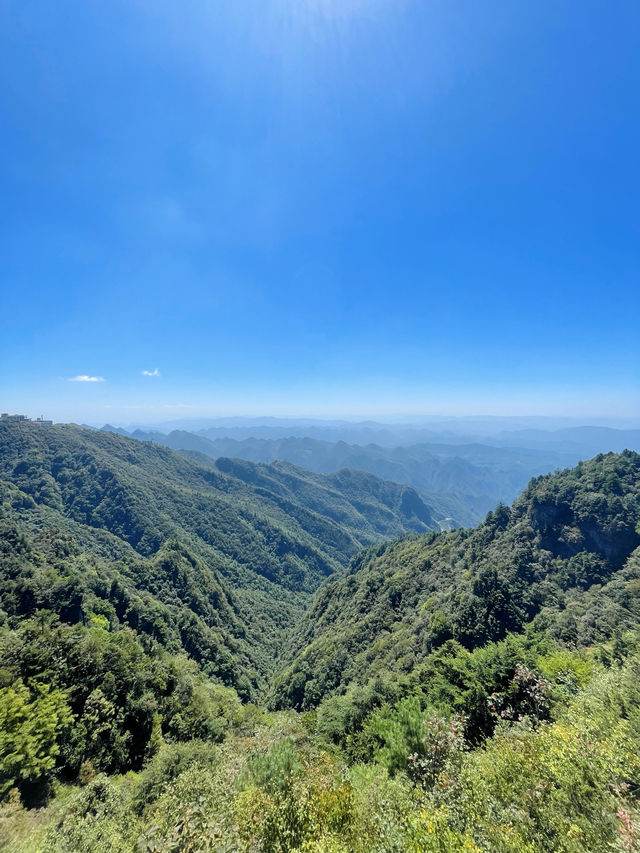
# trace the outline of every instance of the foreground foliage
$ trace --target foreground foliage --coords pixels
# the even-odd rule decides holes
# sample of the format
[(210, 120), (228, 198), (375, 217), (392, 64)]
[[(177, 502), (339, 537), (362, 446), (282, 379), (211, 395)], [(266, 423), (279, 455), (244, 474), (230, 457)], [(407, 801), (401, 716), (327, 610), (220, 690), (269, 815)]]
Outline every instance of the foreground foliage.
[[(253, 723), (249, 731), (232, 730), (218, 746), (201, 741), (162, 746), (141, 772), (121, 777), (98, 775), (53, 802), (44, 812), (27, 812), (14, 801), (0, 810), (3, 849), (53, 853), (125, 851), (332, 851), (336, 853), (485, 851), (489, 853), (571, 853), (636, 850), (640, 841), (637, 794), (640, 781), (640, 659), (636, 654), (608, 668), (598, 662), (586, 687), (567, 690), (565, 678), (548, 685), (555, 694), (555, 719), (544, 722), (529, 716), (514, 722), (500, 722), (492, 738), (473, 750), (461, 737), (457, 720), (416, 712), (417, 742), (404, 744), (404, 770), (397, 767), (401, 751), (397, 738), (391, 751), (388, 738), (367, 763), (351, 763), (343, 753), (330, 748), (316, 732), (312, 714), (276, 713)], [(35, 831), (23, 847), (12, 846), (8, 832), (19, 829), (26, 815), (34, 815)], [(400, 705), (390, 712), (398, 727), (407, 726), (407, 710)], [(428, 760), (417, 775), (412, 752), (417, 744)]]

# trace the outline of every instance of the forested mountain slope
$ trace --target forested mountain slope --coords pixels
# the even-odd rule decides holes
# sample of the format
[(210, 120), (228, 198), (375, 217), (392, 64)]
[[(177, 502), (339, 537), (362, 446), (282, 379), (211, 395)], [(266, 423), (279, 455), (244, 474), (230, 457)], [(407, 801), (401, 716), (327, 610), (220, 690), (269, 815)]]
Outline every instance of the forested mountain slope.
[(264, 681), (284, 629), (292, 624), (308, 596), (328, 574), (340, 569), (365, 545), (410, 530), (438, 528), (430, 510), (414, 490), (353, 471), (326, 477), (310, 474), (285, 463), (267, 466), (222, 459), (204, 464), (161, 447), (112, 434), (63, 425), (49, 427), (32, 423), (0, 424), (0, 487), (2, 499), (3, 574), (2, 607), (6, 618), (21, 618), (47, 608), (67, 622), (86, 622), (92, 614), (105, 617), (113, 627), (128, 625), (173, 651), (186, 650), (207, 672), (251, 696)]
[(640, 607), (640, 455), (626, 450), (621, 455), (607, 454), (560, 473), (535, 478), (511, 508), (501, 506), (474, 530), (415, 536), (373, 548), (355, 558), (347, 574), (325, 583), (294, 633), (288, 653), (291, 662), (277, 681), (274, 700), (278, 706), (313, 707), (332, 691), (340, 691), (352, 682), (364, 684), (379, 675), (408, 673), (446, 641), (454, 640), (471, 650), (523, 629), (528, 623), (565, 642), (586, 645), (610, 636), (615, 629), (638, 625)]

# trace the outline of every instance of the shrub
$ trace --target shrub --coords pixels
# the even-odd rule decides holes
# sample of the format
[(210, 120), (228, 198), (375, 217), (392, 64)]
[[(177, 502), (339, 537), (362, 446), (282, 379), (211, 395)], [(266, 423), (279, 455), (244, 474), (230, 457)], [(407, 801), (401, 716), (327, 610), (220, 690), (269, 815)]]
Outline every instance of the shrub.
[(436, 715), (428, 715), (421, 710), (420, 701), (416, 695), (399, 703), (391, 716), (377, 716), (372, 719), (372, 726), (384, 743), (376, 758), (393, 774), (399, 770), (405, 771), (411, 780), (426, 788), (431, 787), (441, 773), (447, 769), (451, 770), (459, 763), (464, 747), (464, 719), (458, 715), (449, 719)]
[(207, 742), (194, 740), (187, 743), (180, 743), (164, 745), (150, 761), (143, 770), (135, 787), (133, 797), (134, 807), (137, 813), (142, 813), (147, 806), (156, 801), (169, 784), (179, 776), (187, 769), (195, 765), (202, 768), (216, 767), (220, 760), (220, 749), (215, 745)]

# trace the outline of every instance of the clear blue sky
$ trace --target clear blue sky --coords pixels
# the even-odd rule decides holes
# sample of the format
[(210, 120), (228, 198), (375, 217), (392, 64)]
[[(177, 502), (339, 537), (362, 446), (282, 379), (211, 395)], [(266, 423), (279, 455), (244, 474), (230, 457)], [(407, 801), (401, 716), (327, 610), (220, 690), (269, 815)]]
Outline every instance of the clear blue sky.
[(214, 414), (526, 413), (636, 415), (640, 412), (640, 4), (633, 2), (402, 0), (98, 0), (0, 0), (1, 227), (0, 408), (95, 422)]

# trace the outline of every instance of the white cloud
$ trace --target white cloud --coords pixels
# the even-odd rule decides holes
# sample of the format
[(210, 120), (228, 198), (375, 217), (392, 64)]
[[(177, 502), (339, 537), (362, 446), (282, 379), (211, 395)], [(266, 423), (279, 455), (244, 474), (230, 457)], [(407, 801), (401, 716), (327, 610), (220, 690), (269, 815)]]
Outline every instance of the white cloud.
[(156, 377), (160, 375), (158, 368), (156, 368), (152, 371), (148, 370), (142, 370), (141, 372), (143, 376), (154, 377)]
[(76, 375), (78, 376), (68, 378), (68, 381), (79, 382), (103, 382), (106, 380), (102, 377), (98, 376), (80, 375)]

